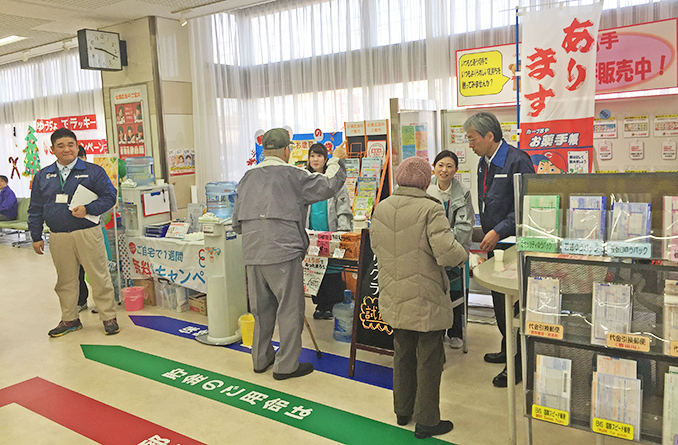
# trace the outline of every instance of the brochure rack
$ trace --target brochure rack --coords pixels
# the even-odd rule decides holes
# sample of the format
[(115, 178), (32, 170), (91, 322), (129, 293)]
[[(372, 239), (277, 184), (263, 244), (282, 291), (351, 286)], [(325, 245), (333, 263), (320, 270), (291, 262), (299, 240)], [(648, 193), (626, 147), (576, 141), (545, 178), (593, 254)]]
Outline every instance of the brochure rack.
[[(521, 204), (516, 210), (519, 256), (519, 284), (521, 299), (521, 330), (525, 399), (525, 416), (528, 420), (528, 443), (531, 443), (531, 420), (536, 419), (600, 434), (597, 443), (603, 443), (606, 436), (647, 443), (672, 444), (678, 439), (678, 404), (673, 382), (678, 371), (678, 337), (672, 328), (678, 321), (672, 319), (676, 301), (671, 294), (677, 288), (678, 264), (667, 257), (665, 245), (677, 242), (663, 239), (664, 196), (678, 196), (678, 173), (632, 173), (627, 174), (515, 175), (516, 202)], [(604, 238), (593, 250), (583, 243), (587, 255), (572, 253), (572, 243), (563, 243), (568, 231), (541, 234), (557, 247), (556, 253), (536, 252), (529, 248), (543, 244), (521, 241), (521, 235), (535, 237), (534, 227), (524, 227), (530, 199), (525, 196), (559, 195), (558, 223), (560, 227), (568, 227), (570, 196), (586, 195), (607, 197), (606, 217), (612, 217), (612, 203), (647, 203), (651, 210), (648, 216), (650, 226), (649, 235), (625, 240), (610, 240), (610, 225)]]

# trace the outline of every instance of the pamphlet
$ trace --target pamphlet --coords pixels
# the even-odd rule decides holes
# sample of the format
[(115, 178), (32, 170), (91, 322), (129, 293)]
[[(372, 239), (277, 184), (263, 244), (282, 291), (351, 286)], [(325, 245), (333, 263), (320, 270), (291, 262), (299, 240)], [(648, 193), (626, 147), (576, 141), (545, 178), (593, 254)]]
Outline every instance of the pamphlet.
[[(98, 199), (98, 195), (93, 192), (81, 184), (78, 185), (71, 199), (71, 202), (69, 206), (69, 210), (72, 210), (79, 206), (85, 206), (90, 203)], [(98, 215), (93, 215), (87, 214), (84, 218), (98, 225), (100, 218)]]

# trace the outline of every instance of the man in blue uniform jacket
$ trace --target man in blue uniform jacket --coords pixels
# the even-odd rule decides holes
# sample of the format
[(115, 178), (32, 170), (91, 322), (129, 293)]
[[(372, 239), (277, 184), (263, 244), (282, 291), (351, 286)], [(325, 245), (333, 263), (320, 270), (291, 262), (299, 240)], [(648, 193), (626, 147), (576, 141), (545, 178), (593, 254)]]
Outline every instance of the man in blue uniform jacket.
[[(94, 300), (99, 310), (99, 317), (103, 322), (106, 336), (119, 332), (116, 316), (114, 291), (108, 267), (108, 261), (102, 231), (98, 224), (84, 217), (101, 215), (115, 206), (117, 195), (116, 190), (102, 167), (77, 159), (78, 149), (76, 134), (65, 128), (60, 128), (51, 135), (52, 150), (58, 161), (39, 171), (34, 177), (28, 214), (28, 224), (36, 254), (44, 254), (44, 243), (42, 239), (43, 221), (50, 229), (50, 251), (57, 274), (56, 292), (59, 297), (62, 315), (60, 324), (47, 334), (51, 337), (57, 337), (82, 328), (78, 313), (79, 279), (79, 268), (81, 264), (90, 280)], [(80, 185), (96, 194), (97, 198), (89, 204), (69, 208), (74, 194)]]
[[(503, 139), (502, 130), (499, 122), (493, 114), (486, 112), (480, 112), (470, 117), (463, 126), (470, 147), (480, 158), (478, 166), (478, 200), (480, 219), (484, 235), (479, 247), (491, 257), (500, 240), (516, 234), (513, 175), (517, 173), (534, 173), (534, 167), (528, 154), (510, 145)], [(504, 294), (492, 291), (494, 309), (497, 325), (502, 335), (501, 351), (496, 353), (489, 353), (484, 356), (485, 361), (492, 363), (506, 363), (506, 332)], [(520, 342), (518, 340), (516, 358), (516, 384), (522, 379)], [(493, 379), (493, 384), (498, 387), (507, 387), (506, 367), (502, 372)]]

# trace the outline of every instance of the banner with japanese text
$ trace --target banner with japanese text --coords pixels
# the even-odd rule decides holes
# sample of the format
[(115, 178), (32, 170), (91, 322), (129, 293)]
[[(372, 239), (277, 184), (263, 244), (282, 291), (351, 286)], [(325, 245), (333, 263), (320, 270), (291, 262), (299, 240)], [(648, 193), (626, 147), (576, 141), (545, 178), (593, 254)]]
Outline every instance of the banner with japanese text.
[[(570, 157), (592, 159), (595, 94), (596, 39), (602, 10), (602, 2), (591, 5), (551, 9), (527, 12), (523, 24), (523, 39), (521, 51), (523, 66), (521, 81), (521, 148), (529, 153), (530, 149), (539, 151), (548, 150), (560, 154), (566, 159)], [(578, 165), (587, 165), (589, 173), (592, 163), (587, 161)], [(571, 172), (581, 171), (579, 166)], [(587, 154), (576, 155), (579, 151)]]
[(35, 132), (39, 147), (41, 147), (41, 155), (47, 156), (43, 163), (43, 167), (55, 159), (50, 149), (51, 145), (50, 136), (57, 128), (65, 128), (69, 129), (75, 133), (78, 140), (78, 144), (83, 146), (87, 154), (104, 154), (108, 153), (107, 143), (106, 139), (100, 137), (105, 136), (105, 128), (98, 128), (96, 114), (90, 114), (86, 115), (36, 119)]
[[(597, 36), (597, 46), (595, 72), (596, 81), (595, 94), (625, 92), (678, 87), (678, 18), (599, 30)], [(515, 44), (507, 44), (460, 50), (456, 52), (457, 66), (457, 104), (461, 107), (515, 103), (516, 99), (515, 62), (516, 64)]]
[(678, 18), (603, 30), (598, 33), (598, 47), (596, 65), (596, 93), (608, 93), (678, 87), (678, 65), (677, 60)]
[(206, 292), (206, 282), (205, 263), (212, 254), (201, 242), (188, 242), (163, 238), (133, 237), (126, 237), (125, 250), (121, 255), (127, 254), (131, 263), (130, 274), (131, 279), (155, 277), (166, 279), (175, 284), (201, 292)]

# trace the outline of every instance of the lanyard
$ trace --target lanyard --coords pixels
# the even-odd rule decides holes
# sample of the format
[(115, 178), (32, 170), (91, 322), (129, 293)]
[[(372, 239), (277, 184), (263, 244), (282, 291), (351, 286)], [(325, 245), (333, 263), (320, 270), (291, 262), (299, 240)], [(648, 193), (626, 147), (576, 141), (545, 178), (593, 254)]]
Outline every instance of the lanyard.
[(62, 193), (64, 190), (64, 188), (66, 180), (63, 179), (62, 171), (60, 170), (58, 170), (58, 176), (60, 181)]

